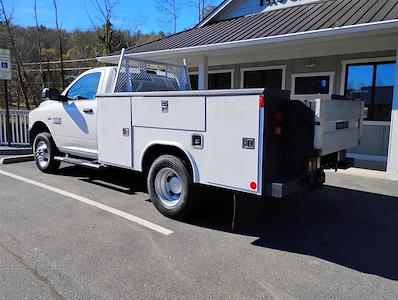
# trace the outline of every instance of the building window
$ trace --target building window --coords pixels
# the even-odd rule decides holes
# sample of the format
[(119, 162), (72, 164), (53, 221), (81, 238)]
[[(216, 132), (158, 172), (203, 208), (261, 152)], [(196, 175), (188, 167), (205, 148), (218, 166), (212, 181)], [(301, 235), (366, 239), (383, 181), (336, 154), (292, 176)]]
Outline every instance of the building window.
[(208, 82), (208, 86), (209, 90), (224, 89), (231, 89), (232, 87), (232, 74), (231, 72), (227, 72), (225, 73), (213, 73), (209, 74)]
[(345, 95), (352, 99), (361, 100), (365, 102), (365, 116), (367, 120), (382, 121), (389, 121), (391, 117), (395, 72), (395, 63), (389, 62), (376, 62), (378, 63), (355, 64), (347, 65), (346, 70)]
[[(231, 71), (224, 72), (218, 71), (210, 71), (208, 75), (208, 89), (211, 90), (228, 89), (232, 89), (233, 87), (232, 83), (233, 77), (233, 72)], [(198, 74), (189, 74), (191, 85), (192, 90), (198, 90)]]
[(283, 69), (268, 69), (270, 70), (264, 69), (266, 70), (249, 70), (243, 72), (243, 88), (268, 88), (281, 89), (283, 80)]
[(309, 96), (324, 95), (332, 95), (333, 91), (334, 81), (335, 72), (320, 72), (316, 73), (312, 73), (292, 74), (292, 84), (291, 91), (292, 89), (292, 94), (291, 98), (300, 100), (309, 98)]
[(294, 94), (298, 95), (315, 94), (329, 94), (330, 86), (330, 76), (311, 76), (307, 77), (296, 77), (295, 80), (295, 89)]

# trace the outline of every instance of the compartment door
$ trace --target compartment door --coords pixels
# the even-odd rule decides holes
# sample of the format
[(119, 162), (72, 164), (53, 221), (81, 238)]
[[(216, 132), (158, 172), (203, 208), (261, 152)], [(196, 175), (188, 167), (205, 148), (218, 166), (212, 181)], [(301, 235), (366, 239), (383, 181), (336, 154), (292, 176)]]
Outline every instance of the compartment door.
[(132, 125), (138, 127), (145, 127), (161, 129), (183, 130), (190, 131), (196, 131), (201, 132), (205, 131), (205, 97), (197, 97), (193, 96), (189, 97), (179, 97), (166, 96), (162, 97), (133, 97), (133, 121)]
[(132, 157), (132, 141), (131, 114), (131, 97), (102, 97), (98, 98), (97, 119), (98, 151), (99, 162), (127, 168), (132, 168), (133, 164)]
[[(264, 121), (260, 117), (259, 96), (229, 96), (207, 97), (207, 133), (205, 138), (204, 147), (206, 154), (206, 174), (204, 175), (208, 183), (214, 185), (254, 193), (261, 193), (262, 137), (262, 132), (260, 132), (260, 124)], [(251, 187), (252, 182), (256, 183), (256, 188)]]

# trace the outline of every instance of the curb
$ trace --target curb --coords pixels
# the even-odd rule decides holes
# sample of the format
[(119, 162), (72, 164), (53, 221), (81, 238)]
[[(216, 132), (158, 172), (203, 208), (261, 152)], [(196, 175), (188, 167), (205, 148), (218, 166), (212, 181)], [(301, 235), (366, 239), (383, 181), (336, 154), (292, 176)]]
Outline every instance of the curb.
[(8, 164), (18, 163), (23, 162), (33, 161), (34, 160), (34, 156), (33, 154), (29, 154), (27, 155), (22, 155), (6, 157), (2, 159), (0, 159), (0, 165), (3, 164), (3, 165)]
[(1, 148), (0, 146), (0, 155), (28, 155), (33, 153), (33, 152), (32, 148)]

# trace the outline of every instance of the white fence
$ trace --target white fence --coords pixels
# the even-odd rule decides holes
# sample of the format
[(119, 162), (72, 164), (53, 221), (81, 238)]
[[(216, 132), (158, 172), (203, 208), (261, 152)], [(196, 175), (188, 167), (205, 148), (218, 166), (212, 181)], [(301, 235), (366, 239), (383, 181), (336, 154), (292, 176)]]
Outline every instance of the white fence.
[(10, 140), (11, 145), (18, 146), (25, 146), (29, 145), (28, 122), (28, 115), (30, 111), (26, 110), (10, 110), (10, 116), (11, 132), (10, 136), (11, 137), (7, 136), (6, 121), (6, 110), (0, 110), (0, 145), (7, 145)]

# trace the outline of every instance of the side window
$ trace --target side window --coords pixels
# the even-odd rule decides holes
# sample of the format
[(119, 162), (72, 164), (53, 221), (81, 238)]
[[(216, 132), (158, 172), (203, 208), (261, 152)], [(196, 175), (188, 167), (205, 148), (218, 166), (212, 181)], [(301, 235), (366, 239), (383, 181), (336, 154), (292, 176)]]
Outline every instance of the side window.
[(74, 100), (85, 99), (94, 99), (97, 93), (97, 91), (99, 83), (101, 77), (101, 73), (99, 72), (95, 72), (97, 73), (91, 73), (86, 75), (81, 78), (75, 83), (72, 86), (67, 93), (67, 97)]

